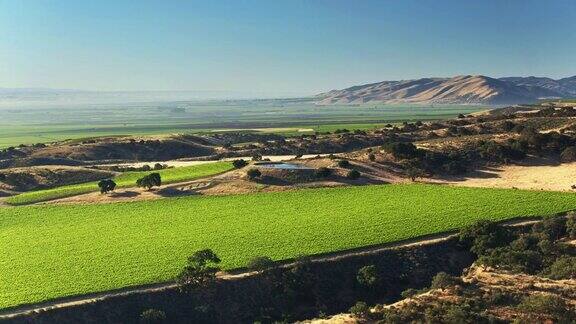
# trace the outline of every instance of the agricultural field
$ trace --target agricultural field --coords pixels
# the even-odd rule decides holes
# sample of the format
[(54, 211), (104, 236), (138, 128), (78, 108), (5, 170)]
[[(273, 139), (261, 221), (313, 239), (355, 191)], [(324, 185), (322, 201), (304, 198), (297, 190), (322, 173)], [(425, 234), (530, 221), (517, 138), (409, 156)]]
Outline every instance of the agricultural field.
[(0, 247), (2, 254), (0, 261), (0, 309), (67, 296), (108, 290), (149, 283), (169, 281), (179, 272), (189, 255), (198, 249), (211, 248), (221, 257), (225, 270), (245, 266), (251, 257), (268, 256), (276, 260), (290, 259), (298, 256), (326, 253), (392, 242), (456, 229), (481, 219), (502, 220), (526, 216), (544, 216), (576, 208), (576, 194), (558, 192), (471, 188), (416, 184), (311, 189), (285, 192), (227, 196), (199, 196), (110, 204), (26, 206), (0, 208)]
[(291, 99), (175, 101), (167, 99), (161, 101), (139, 102), (131, 102), (132, 98), (121, 98), (114, 102), (95, 102), (93, 97), (89, 104), (83, 101), (76, 104), (79, 98), (72, 98), (68, 101), (40, 102), (0, 101), (0, 148), (27, 144), (42, 143), (99, 136), (128, 135), (156, 135), (176, 133), (203, 133), (217, 131), (229, 131), (246, 130), (279, 133), (287, 135), (300, 135), (302, 130), (325, 132), (340, 128), (355, 129), (369, 129), (391, 122), (441, 119), (454, 117), (461, 113), (469, 113), (487, 109), (483, 106), (463, 105), (376, 104), (329, 106), (317, 106), (310, 98)]
[[(125, 172), (114, 178), (118, 188), (134, 187), (137, 179), (152, 172), (157, 172), (161, 175), (162, 183), (166, 184), (197, 179), (203, 177), (209, 176), (227, 171), (233, 168), (232, 162), (222, 161), (220, 162), (210, 163), (181, 167), (171, 168), (155, 171)], [(97, 182), (88, 182), (78, 184), (63, 186), (49, 189), (27, 192), (7, 198), (5, 202), (12, 205), (21, 205), (34, 203), (73, 196), (98, 191)]]

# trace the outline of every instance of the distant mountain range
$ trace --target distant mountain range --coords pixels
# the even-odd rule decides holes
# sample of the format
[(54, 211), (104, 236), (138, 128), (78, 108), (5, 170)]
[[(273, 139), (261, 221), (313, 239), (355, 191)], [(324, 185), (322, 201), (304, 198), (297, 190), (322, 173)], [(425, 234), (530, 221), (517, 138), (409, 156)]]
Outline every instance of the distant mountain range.
[(485, 76), (473, 76), (467, 75), (448, 78), (425, 78), (412, 80), (392, 81), (386, 81), (356, 86), (340, 90), (333, 90), (316, 96), (316, 103), (325, 105), (334, 104), (356, 104), (376, 102), (393, 103), (435, 103), (458, 104), (484, 104), (499, 105), (508, 104), (531, 103), (543, 98), (576, 98), (576, 76), (556, 80), (543, 77), (515, 77), (493, 78)]

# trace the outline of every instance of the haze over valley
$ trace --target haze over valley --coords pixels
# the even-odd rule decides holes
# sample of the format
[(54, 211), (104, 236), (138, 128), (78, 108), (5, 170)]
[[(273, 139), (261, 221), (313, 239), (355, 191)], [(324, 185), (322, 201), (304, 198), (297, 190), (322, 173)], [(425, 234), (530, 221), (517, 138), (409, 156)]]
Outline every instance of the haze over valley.
[(1, 0), (0, 11), (0, 324), (169, 324), (306, 323), (323, 324), (411, 324), (576, 323), (576, 32), (576, 1), (489, 0), (479, 1), (443, 0), (261, 0), (165, 1), (155, 0), (43, 1)]

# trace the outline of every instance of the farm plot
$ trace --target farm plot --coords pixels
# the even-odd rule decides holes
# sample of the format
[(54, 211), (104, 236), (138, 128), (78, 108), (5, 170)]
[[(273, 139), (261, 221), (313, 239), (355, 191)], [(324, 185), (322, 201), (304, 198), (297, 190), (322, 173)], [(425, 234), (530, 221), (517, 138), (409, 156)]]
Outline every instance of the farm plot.
[[(170, 168), (157, 171), (126, 172), (114, 178), (118, 188), (122, 188), (135, 186), (136, 180), (141, 177), (152, 172), (156, 172), (160, 173), (162, 179), (162, 183), (167, 184), (171, 183), (191, 180), (216, 174), (232, 169), (232, 162), (216, 162), (184, 167)], [(27, 192), (7, 198), (6, 203), (13, 205), (22, 205), (29, 204), (88, 193), (98, 191), (97, 181), (64, 186), (49, 189)]]
[(480, 219), (501, 220), (524, 216), (547, 215), (576, 208), (576, 195), (570, 193), (457, 187), (419, 184), (406, 184), (313, 189), (286, 192), (228, 196), (189, 197), (113, 204), (67, 205), (8, 207), (0, 209), (0, 308), (42, 301), (65, 296), (95, 292), (148, 283), (167, 281), (177, 274), (190, 254), (199, 249), (212, 248), (222, 259), (224, 268), (228, 269), (245, 266), (250, 257), (265, 255), (277, 260), (292, 258), (300, 255), (325, 253), (391, 242), (454, 229), (470, 224)]

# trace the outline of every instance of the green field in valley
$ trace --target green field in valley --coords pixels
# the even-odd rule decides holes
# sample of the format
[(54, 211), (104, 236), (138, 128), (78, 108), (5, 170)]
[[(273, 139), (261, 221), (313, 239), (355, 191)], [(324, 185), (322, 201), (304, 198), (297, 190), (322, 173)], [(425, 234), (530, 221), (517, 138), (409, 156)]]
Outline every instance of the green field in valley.
[(109, 204), (26, 206), (0, 208), (0, 308), (42, 301), (64, 296), (88, 293), (169, 280), (178, 273), (189, 255), (198, 249), (211, 248), (220, 256), (226, 269), (245, 266), (250, 257), (263, 255), (278, 260), (299, 256), (337, 251), (390, 242), (456, 229), (481, 219), (502, 220), (522, 216), (548, 215), (576, 208), (576, 195), (571, 193), (471, 188), (416, 184), (312, 189), (285, 192), (227, 196), (200, 196)]
[[(137, 179), (152, 172), (157, 172), (161, 175), (162, 183), (165, 184), (191, 180), (216, 174), (232, 169), (232, 162), (227, 162), (223, 161), (221, 162), (209, 163), (197, 165), (165, 169), (157, 171), (149, 171), (125, 172), (114, 178), (118, 188), (134, 187)], [(26, 192), (18, 195), (7, 198), (5, 202), (12, 205), (21, 205), (34, 203), (99, 191), (96, 181), (84, 183), (64, 186), (49, 189)]]
[(184, 101), (132, 102), (118, 99), (118, 103), (75, 103), (72, 98), (68, 104), (61, 103), (31, 104), (26, 102), (0, 103), (0, 148), (25, 144), (44, 143), (72, 139), (119, 135), (157, 135), (179, 133), (210, 133), (214, 131), (232, 131), (245, 130), (267, 133), (278, 133), (290, 136), (304, 133), (333, 131), (339, 128), (356, 129), (371, 129), (389, 123), (396, 123), (405, 121), (432, 120), (456, 117), (459, 113), (469, 113), (486, 109), (486, 107), (466, 105), (380, 104), (318, 106), (310, 99), (297, 99), (243, 100)]

